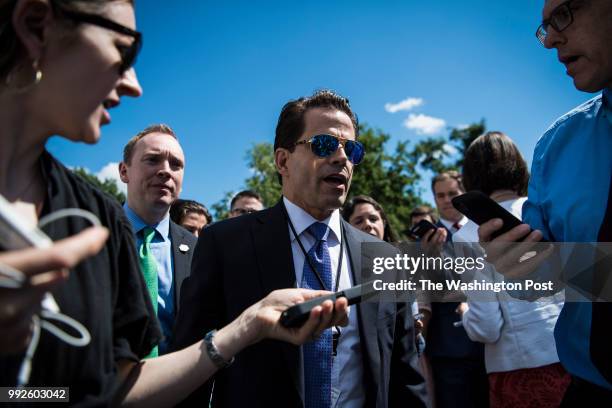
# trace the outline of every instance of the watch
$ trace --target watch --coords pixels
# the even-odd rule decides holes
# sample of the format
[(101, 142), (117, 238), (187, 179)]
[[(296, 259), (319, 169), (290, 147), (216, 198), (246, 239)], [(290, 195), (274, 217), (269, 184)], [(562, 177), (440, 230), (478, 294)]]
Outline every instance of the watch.
[(233, 363), (236, 357), (233, 357), (229, 360), (224, 359), (221, 355), (218, 349), (214, 343), (214, 337), (217, 331), (218, 330), (212, 330), (206, 334), (204, 338), (204, 342), (208, 356), (217, 368), (222, 369), (227, 367)]

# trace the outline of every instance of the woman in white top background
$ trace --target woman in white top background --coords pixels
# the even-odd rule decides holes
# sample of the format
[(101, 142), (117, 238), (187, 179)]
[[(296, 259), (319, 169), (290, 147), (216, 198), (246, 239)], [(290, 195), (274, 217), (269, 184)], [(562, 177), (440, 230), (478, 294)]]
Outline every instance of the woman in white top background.
[[(462, 315), (463, 326), (471, 339), (485, 344), (485, 363), (489, 378), (491, 407), (558, 407), (570, 379), (559, 362), (553, 336), (554, 326), (563, 304), (562, 294), (532, 302), (517, 300), (504, 291), (496, 293), (491, 291), (486, 293), (478, 292), (478, 296), (468, 293), (468, 302), (457, 311)], [(526, 199), (529, 175), (526, 163), (513, 141), (502, 132), (487, 132), (474, 140), (465, 153), (463, 173), (463, 181), (467, 191), (477, 190), (483, 192), (519, 219), (522, 214), (522, 206)], [(454, 242), (478, 243), (478, 226), (470, 220), (453, 237)], [(494, 271), (484, 269), (485, 278), (492, 281), (501, 279)]]

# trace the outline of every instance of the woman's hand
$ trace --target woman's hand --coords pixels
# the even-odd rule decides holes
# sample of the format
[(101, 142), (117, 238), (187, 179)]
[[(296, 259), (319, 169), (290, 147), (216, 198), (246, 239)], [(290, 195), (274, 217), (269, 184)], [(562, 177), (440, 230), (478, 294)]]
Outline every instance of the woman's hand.
[(461, 302), (458, 306), (455, 311), (459, 316), (463, 317), (463, 315), (469, 308), (469, 307), (468, 303), (464, 302)]
[(215, 338), (224, 345), (219, 344), (222, 354), (227, 357), (235, 355), (244, 348), (265, 338), (276, 339), (299, 345), (317, 338), (326, 329), (333, 326), (346, 326), (348, 322), (348, 304), (345, 298), (338, 299), (334, 302), (327, 300), (320, 305), (313, 308), (306, 323), (301, 328), (286, 328), (280, 324), (280, 318), (283, 311), (292, 306), (320, 296), (328, 295), (332, 292), (303, 289), (284, 289), (274, 291), (264, 298), (247, 309), (235, 320), (217, 333)]
[(19, 288), (0, 288), (0, 354), (7, 354), (19, 352), (25, 349), (29, 341), (32, 331), (32, 316), (40, 310), (42, 299), (46, 293), (66, 280), (68, 276), (68, 270), (76, 265), (82, 260), (98, 253), (105, 243), (108, 237), (108, 229), (101, 227), (91, 227), (76, 235), (57, 242), (49, 248), (30, 248), (16, 251), (0, 252), (0, 266), (7, 266), (22, 273), (25, 280)]

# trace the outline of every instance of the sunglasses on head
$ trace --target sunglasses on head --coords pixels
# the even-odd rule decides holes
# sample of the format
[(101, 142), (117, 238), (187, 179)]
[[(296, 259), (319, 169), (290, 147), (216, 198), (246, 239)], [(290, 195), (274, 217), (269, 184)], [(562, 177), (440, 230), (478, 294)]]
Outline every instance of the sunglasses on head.
[(334, 154), (339, 147), (343, 148), (348, 158), (354, 165), (358, 165), (362, 161), (365, 154), (365, 150), (363, 144), (357, 141), (326, 134), (314, 135), (309, 139), (296, 142), (294, 146), (305, 144), (310, 144), (311, 150), (316, 156), (323, 158)]
[(85, 23), (94, 25), (114, 31), (121, 34), (130, 36), (134, 39), (130, 46), (122, 46), (118, 47), (121, 57), (121, 63), (119, 69), (120, 76), (122, 75), (134, 65), (137, 56), (142, 46), (142, 34), (139, 32), (131, 29), (99, 15), (75, 11), (63, 9), (59, 9), (61, 14), (71, 20), (78, 23)]

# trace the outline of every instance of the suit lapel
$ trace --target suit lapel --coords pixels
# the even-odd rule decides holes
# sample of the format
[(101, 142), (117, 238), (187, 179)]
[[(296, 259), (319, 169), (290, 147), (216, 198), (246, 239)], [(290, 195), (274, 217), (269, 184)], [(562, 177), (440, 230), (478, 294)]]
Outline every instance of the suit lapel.
[[(371, 396), (375, 401), (378, 391), (379, 384), (378, 384), (380, 368), (380, 358), (378, 350), (378, 333), (377, 326), (379, 306), (379, 302), (370, 301), (357, 305), (359, 334), (362, 347), (365, 375), (365, 377), (370, 379), (374, 385)], [(351, 266), (354, 285), (362, 284), (361, 257), (361, 244), (363, 241), (355, 234), (354, 229), (342, 219), (342, 226), (346, 241), (346, 246)], [(366, 388), (368, 394), (370, 390)]]
[[(173, 257), (173, 269), (174, 277), (173, 275), (174, 289), (174, 301), (176, 313), (178, 314), (178, 305), (180, 305), (180, 290), (182, 282), (189, 274), (189, 251), (193, 251), (195, 248), (190, 247), (184, 239), (184, 233), (171, 220), (170, 225), (170, 235)], [(188, 245), (188, 250), (183, 252), (178, 249), (182, 245)]]
[(253, 235), (254, 243), (262, 284), (264, 291), (264, 296), (274, 290), (284, 288), (296, 287), (295, 280), (295, 276), (288, 225), (286, 220), (282, 201), (267, 212), (258, 216), (253, 228)]
[[(262, 296), (265, 296), (272, 291), (278, 289), (296, 287), (296, 281), (288, 225), (286, 219), (284, 205), (282, 200), (268, 211), (259, 212), (256, 216), (256, 221), (252, 228), (252, 232), (258, 267), (263, 290)], [(295, 386), (303, 402), (304, 396), (302, 385), (302, 371), (300, 365), (300, 348), (284, 342), (279, 342), (278, 345), (282, 353)]]

